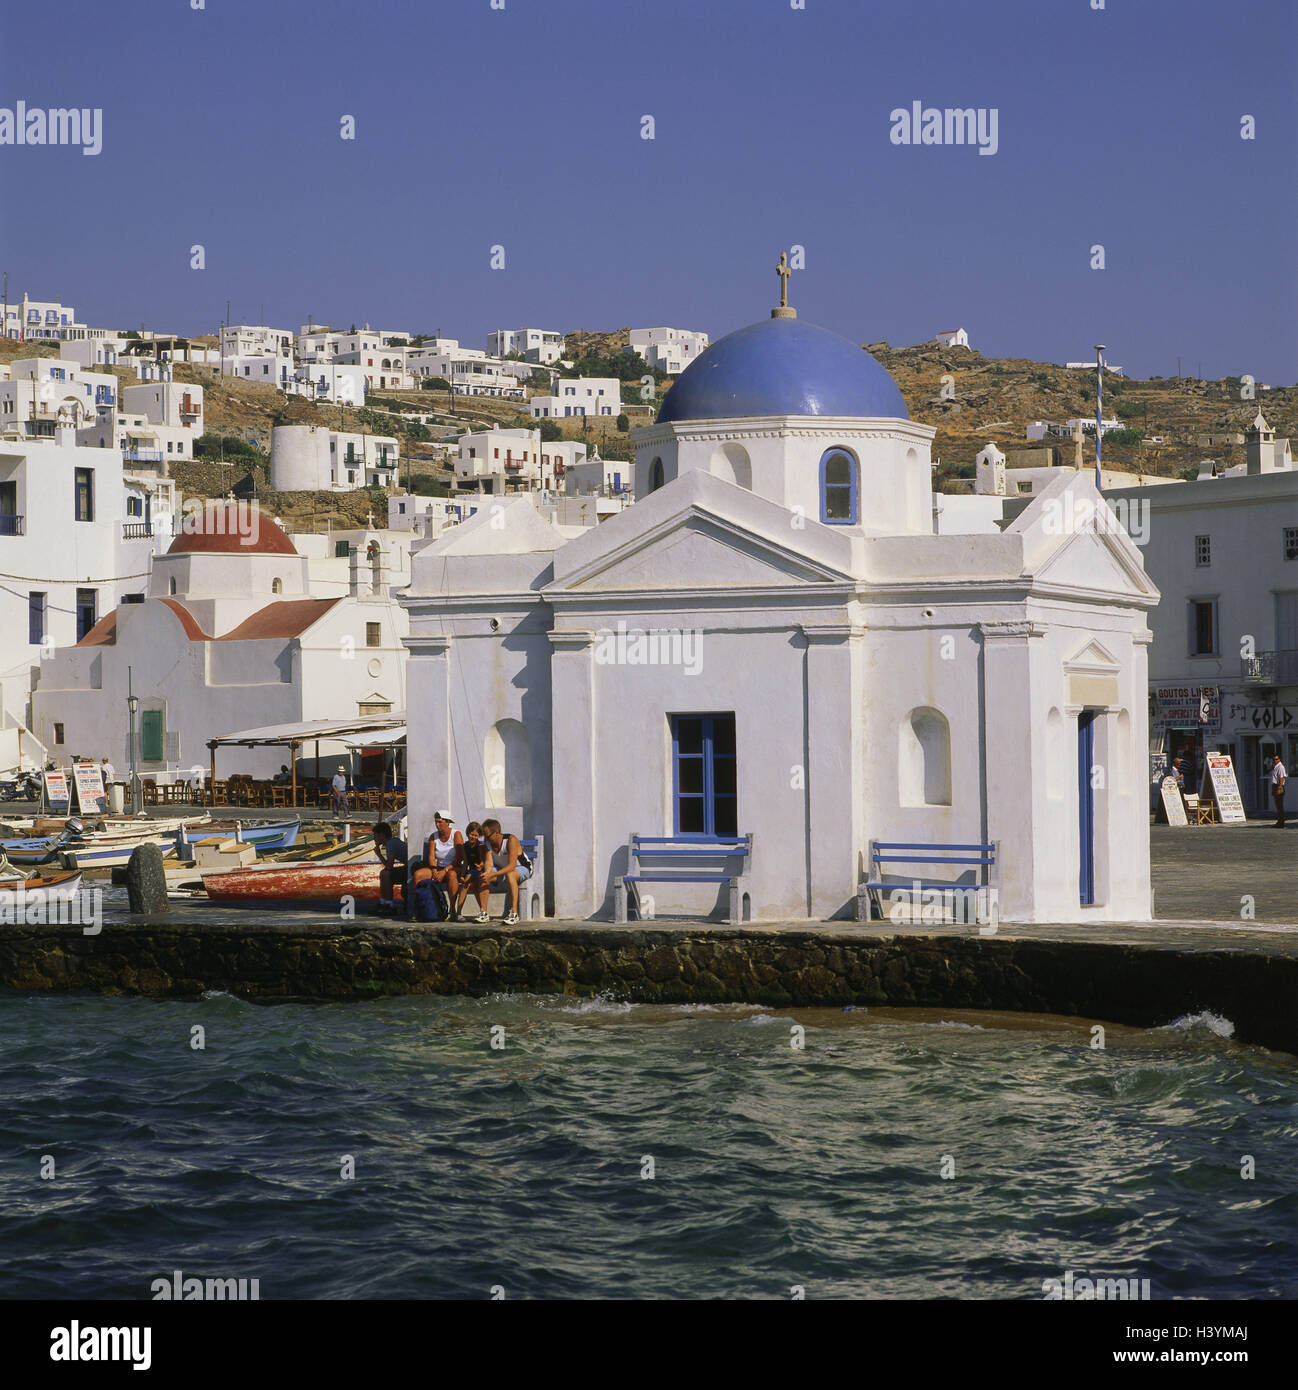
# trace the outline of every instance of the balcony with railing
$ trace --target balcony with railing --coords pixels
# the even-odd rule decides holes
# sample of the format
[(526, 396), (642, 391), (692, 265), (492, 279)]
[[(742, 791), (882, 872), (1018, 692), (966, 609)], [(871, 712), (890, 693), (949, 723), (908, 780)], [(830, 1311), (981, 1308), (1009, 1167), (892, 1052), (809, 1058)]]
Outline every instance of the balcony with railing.
[(1298, 684), (1298, 649), (1258, 652), (1252, 657), (1241, 658), (1241, 678), (1246, 685), (1265, 686), (1281, 686)]
[(196, 416), (200, 414), (202, 409), (201, 404), (194, 401), (186, 395), (181, 401), (179, 407), (179, 413), (183, 416)]
[(0, 536), (21, 536), (25, 534), (23, 514), (8, 514), (0, 516)]
[(153, 527), (151, 522), (145, 521), (129, 522), (123, 524), (123, 540), (147, 539), (153, 537)]
[(122, 455), (124, 460), (136, 462), (162, 462), (166, 456), (161, 449), (141, 448), (123, 448)]

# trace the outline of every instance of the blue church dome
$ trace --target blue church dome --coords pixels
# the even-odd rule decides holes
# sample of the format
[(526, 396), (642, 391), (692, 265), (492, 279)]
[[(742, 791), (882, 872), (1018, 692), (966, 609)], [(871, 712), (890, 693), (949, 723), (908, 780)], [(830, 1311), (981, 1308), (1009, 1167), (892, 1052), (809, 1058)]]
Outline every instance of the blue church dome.
[(902, 394), (887, 370), (865, 350), (829, 330), (788, 317), (772, 317), (724, 336), (705, 350), (681, 375), (668, 392), (657, 418), (660, 423), (719, 417), (790, 415), (893, 418), (910, 419)]

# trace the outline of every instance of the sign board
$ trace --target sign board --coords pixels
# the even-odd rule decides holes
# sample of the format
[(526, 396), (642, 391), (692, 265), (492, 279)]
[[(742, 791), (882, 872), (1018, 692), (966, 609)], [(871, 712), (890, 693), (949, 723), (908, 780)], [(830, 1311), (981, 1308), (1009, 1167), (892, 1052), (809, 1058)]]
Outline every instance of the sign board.
[(1183, 800), (1174, 777), (1163, 778), (1161, 786), (1162, 801), (1168, 825), (1188, 826), (1188, 820)]
[(1193, 728), (1199, 726), (1220, 729), (1221, 720), (1219, 688), (1214, 686), (1162, 686), (1155, 689), (1160, 720), (1166, 728)]
[(1218, 821), (1223, 822), (1244, 822), (1246, 818), (1230, 755), (1218, 753), (1206, 754), (1204, 780), (1201, 796), (1210, 796), (1216, 804)]
[(73, 765), (73, 775), (79, 809), (84, 814), (102, 815), (107, 813), (107, 799), (100, 768), (92, 763), (79, 763)]
[(61, 769), (44, 771), (45, 786), (50, 810), (55, 813), (68, 810), (70, 806), (70, 793), (66, 773)]

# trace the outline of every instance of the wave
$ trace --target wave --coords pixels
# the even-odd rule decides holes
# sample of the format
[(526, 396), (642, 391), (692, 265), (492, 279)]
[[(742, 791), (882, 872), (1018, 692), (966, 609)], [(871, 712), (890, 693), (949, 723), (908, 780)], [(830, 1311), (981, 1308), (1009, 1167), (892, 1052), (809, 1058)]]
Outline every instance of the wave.
[(1207, 1010), (1182, 1016), (1169, 1023), (1151, 1031), (1177, 1031), (1186, 1032), (1205, 1031), (1219, 1038), (1229, 1038), (1235, 1035), (1235, 1025), (1231, 1020)]

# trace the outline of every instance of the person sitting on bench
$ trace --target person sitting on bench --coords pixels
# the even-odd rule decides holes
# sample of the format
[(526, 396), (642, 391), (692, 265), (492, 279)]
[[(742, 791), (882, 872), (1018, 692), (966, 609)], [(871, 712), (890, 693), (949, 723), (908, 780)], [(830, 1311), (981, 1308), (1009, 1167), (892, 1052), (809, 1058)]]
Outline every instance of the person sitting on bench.
[(471, 891), (478, 900), (481, 912), (486, 912), (486, 892), (481, 886), (481, 879), (488, 851), (483, 835), (482, 825), (476, 821), (470, 821), (465, 828), (465, 840), (461, 847), (461, 856), (458, 868), (459, 888), (453, 907), (453, 918), (462, 920), (462, 910), (467, 897)]
[(434, 830), (429, 836), (425, 846), (424, 865), (415, 870), (413, 880), (414, 886), (427, 879), (446, 891), (449, 903), (453, 906), (448, 920), (458, 919), (459, 905), (463, 900), (459, 875), (464, 849), (464, 837), (454, 826), (454, 821), (448, 810), (437, 810), (434, 817)]
[(402, 871), (403, 878), (408, 851), (404, 840), (394, 834), (390, 824), (381, 821), (372, 828), (376, 851), (384, 863), (380, 873), (380, 911), (395, 909), (394, 887), (398, 866)]
[(482, 887), (477, 891), (480, 913), (476, 922), (483, 923), (489, 920), (487, 912), (487, 894), (496, 882), (504, 879), (507, 898), (507, 910), (500, 920), (506, 924), (518, 923), (519, 885), (531, 877), (532, 866), (517, 836), (503, 833), (500, 823), (494, 819), (487, 819), (482, 826), (490, 860), (481, 877)]

